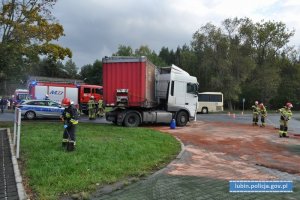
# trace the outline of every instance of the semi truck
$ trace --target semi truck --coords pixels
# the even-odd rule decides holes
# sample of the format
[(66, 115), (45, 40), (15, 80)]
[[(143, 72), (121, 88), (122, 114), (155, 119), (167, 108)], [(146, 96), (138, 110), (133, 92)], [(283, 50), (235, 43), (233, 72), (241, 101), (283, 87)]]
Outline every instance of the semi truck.
[(102, 86), (96, 85), (89, 85), (80, 80), (73, 79), (69, 79), (44, 77), (37, 76), (35, 77), (30, 77), (28, 81), (29, 93), (32, 99), (44, 99), (47, 95), (49, 99), (59, 103), (61, 103), (62, 99), (66, 97), (73, 101), (75, 106), (79, 109), (86, 114), (88, 113), (88, 109), (87, 104), (92, 95), (97, 103), (100, 98), (102, 99)]
[(157, 67), (149, 60), (144, 56), (139, 57), (105, 57), (102, 59), (103, 65), (103, 97), (105, 106), (113, 109), (106, 113), (106, 120), (122, 126), (133, 127), (138, 126), (143, 123), (170, 123), (173, 118), (176, 122), (177, 126), (185, 126), (187, 123), (195, 118), (198, 98), (198, 85), (197, 78), (188, 74), (187, 72), (174, 65), (167, 67)]

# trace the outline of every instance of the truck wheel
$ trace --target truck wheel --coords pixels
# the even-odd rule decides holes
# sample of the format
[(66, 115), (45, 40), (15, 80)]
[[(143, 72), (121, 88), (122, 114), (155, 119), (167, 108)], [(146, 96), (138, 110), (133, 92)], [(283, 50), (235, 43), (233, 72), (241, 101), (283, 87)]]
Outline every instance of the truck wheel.
[(27, 113), (26, 111), (25, 117), (26, 119), (31, 120), (35, 118), (36, 116), (34, 112), (32, 111), (28, 111)]
[(135, 127), (139, 126), (139, 125), (141, 122), (139, 115), (136, 113), (132, 112), (127, 114), (126, 115), (124, 121), (124, 125), (127, 127)]
[(203, 107), (201, 112), (204, 114), (208, 114), (208, 108), (204, 107), (204, 109)]
[(185, 126), (187, 124), (188, 120), (188, 114), (184, 111), (180, 111), (177, 115), (176, 120), (176, 124), (179, 126)]

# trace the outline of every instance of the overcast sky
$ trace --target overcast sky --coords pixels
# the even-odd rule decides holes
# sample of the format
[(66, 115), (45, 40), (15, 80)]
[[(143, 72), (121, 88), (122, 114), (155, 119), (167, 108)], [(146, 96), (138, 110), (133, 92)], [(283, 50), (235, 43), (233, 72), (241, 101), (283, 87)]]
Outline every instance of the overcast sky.
[(186, 44), (190, 45), (192, 39), (192, 35), (202, 26), (209, 22), (219, 27), (223, 20), (236, 17), (240, 18), (247, 17), (256, 22), (263, 20), (268, 21), (268, 20), (285, 23), (290, 30), (295, 29), (295, 35), (291, 40), (291, 44), (297, 47), (300, 45), (300, 0), (195, 0), (83, 0), (59, 0), (54, 7), (53, 14), (63, 26), (66, 35), (59, 40), (59, 44), (72, 50), (73, 54), (73, 60), (79, 68), (87, 64), (93, 64), (96, 59), (100, 60), (105, 56), (109, 56), (117, 51), (119, 45), (131, 46), (134, 51), (142, 45), (147, 45), (158, 54), (163, 46), (174, 50), (179, 46)]

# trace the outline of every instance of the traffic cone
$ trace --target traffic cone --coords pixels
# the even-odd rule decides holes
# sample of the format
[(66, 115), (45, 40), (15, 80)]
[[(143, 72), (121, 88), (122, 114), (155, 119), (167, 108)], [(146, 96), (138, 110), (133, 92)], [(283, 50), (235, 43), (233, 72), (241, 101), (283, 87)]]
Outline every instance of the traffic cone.
[(173, 129), (177, 128), (176, 127), (176, 123), (175, 119), (172, 119), (170, 124), (170, 128)]

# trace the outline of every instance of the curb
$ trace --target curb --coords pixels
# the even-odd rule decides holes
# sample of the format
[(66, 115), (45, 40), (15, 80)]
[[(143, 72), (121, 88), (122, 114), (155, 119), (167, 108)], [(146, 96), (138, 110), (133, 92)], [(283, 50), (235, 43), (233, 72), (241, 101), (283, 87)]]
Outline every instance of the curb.
[(178, 154), (174, 160), (173, 160), (165, 167), (164, 168), (157, 171), (148, 177), (149, 178), (150, 178), (157, 175), (158, 174), (162, 173), (170, 169), (171, 167), (176, 161), (181, 159), (183, 155), (183, 154), (185, 151), (185, 146), (179, 138), (175, 136), (173, 136), (181, 145), (181, 150), (179, 154)]
[(179, 138), (175, 136), (175, 139), (180, 142), (181, 146), (181, 151), (176, 157), (176, 159), (181, 159), (182, 156), (185, 150), (185, 146)]
[(22, 179), (18, 164), (15, 154), (14, 150), (13, 152), (14, 146), (12, 140), (12, 135), (11, 137), (10, 129), (8, 128), (6, 128), (9, 140), (11, 153), (12, 157), (13, 168), (14, 170), (15, 178), (17, 186), (18, 194), (20, 200), (26, 200), (27, 198), (26, 191), (25, 193), (24, 187), (22, 181)]

